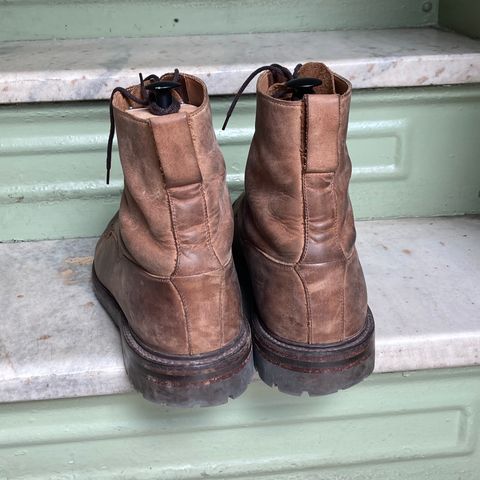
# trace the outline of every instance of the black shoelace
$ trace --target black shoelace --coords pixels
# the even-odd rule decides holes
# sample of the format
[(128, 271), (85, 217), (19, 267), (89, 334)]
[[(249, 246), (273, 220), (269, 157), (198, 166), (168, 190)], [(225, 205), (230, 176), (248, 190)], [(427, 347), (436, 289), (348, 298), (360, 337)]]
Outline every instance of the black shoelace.
[[(151, 112), (156, 115), (163, 115), (171, 113), (176, 113), (180, 108), (180, 103), (175, 98), (169, 107), (165, 109), (162, 108), (156, 103), (153, 95), (149, 95), (145, 87), (145, 82), (152, 81), (159, 81), (160, 79), (157, 75), (151, 74), (144, 79), (141, 73), (139, 74), (140, 82), (141, 98), (136, 97), (126, 89), (122, 87), (118, 87), (114, 88), (111, 94), (109, 107), (110, 113), (110, 129), (107, 147), (106, 168), (106, 183), (109, 184), (110, 180), (111, 161), (113, 141), (115, 133), (115, 122), (113, 110), (113, 100), (115, 93), (119, 92), (125, 97), (141, 106), (148, 107)], [(173, 81), (177, 82), (180, 75), (178, 69), (174, 69)]]
[(274, 77), (274, 82), (279, 83), (286, 82), (297, 77), (302, 64), (297, 64), (292, 74), (289, 69), (281, 65), (273, 63), (275, 64), (267, 65), (258, 68), (249, 75), (236, 94), (227, 112), (225, 120), (221, 130), (225, 130), (229, 120), (238, 101), (246, 88), (253, 79), (260, 73), (264, 71), (269, 70)]

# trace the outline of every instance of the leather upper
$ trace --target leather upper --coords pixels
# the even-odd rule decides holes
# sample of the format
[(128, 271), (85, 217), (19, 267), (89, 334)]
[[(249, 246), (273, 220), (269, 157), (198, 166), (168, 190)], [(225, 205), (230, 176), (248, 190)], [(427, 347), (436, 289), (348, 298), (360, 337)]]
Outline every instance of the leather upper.
[[(97, 277), (113, 295), (121, 307), (132, 329), (144, 344), (157, 351), (174, 354), (200, 354), (221, 348), (238, 335), (243, 317), (238, 283), (232, 260), (233, 215), (225, 179), (226, 173), (224, 161), (215, 137), (206, 87), (198, 78), (182, 74), (179, 100), (190, 106), (170, 115), (133, 116), (130, 110), (142, 107), (119, 93), (114, 94), (113, 105), (120, 157), (124, 176), (124, 187), (119, 212), (110, 223), (97, 245), (94, 264)], [(141, 93), (138, 85), (128, 89), (137, 96)], [(170, 74), (163, 79), (172, 79)]]
[(332, 73), (322, 63), (307, 63), (300, 69), (299, 76), (320, 78), (323, 84), (301, 100), (295, 101), (277, 98), (273, 95), (279, 88), (270, 72), (262, 73), (257, 84), (257, 109), (255, 131), (248, 158), (245, 177), (245, 192), (236, 206), (237, 233), (246, 257), (253, 285), (256, 304), (262, 321), (273, 335), (295, 342), (314, 344), (339, 342), (357, 334), (364, 325), (367, 309), (367, 301), (365, 281), (355, 248), (355, 230), (352, 209), (348, 194), (348, 186), (351, 174), (351, 164), (346, 145), (346, 137), (351, 94), (351, 86), (348, 81)]

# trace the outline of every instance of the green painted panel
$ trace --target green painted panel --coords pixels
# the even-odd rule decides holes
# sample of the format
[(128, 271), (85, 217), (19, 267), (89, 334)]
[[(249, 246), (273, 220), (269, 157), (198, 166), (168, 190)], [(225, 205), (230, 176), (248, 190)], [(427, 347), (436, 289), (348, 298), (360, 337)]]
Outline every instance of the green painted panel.
[(439, 9), (439, 22), (440, 26), (455, 30), (460, 33), (476, 38), (480, 38), (480, 2), (477, 0), (440, 0)]
[[(0, 0), (0, 41), (7, 40), (65, 38), (128, 37), (174, 35), (244, 33), (253, 32), (300, 31), (338, 29), (408, 27), (416, 27), (436, 24), (438, 0), (427, 2), (420, 0), (305, 0), (294, 2), (290, 0), (191, 0), (187, 1), (181, 0), (114, 0), (88, 1), (66, 0)], [(424, 8), (426, 2), (431, 8)]]
[(254, 382), (244, 395), (224, 406), (207, 409), (176, 409), (157, 406), (146, 402), (137, 394), (0, 405), (0, 479), (163, 479), (244, 479), (273, 478), (282, 480), (315, 479), (393, 480), (401, 478), (447, 480), (477, 480), (480, 463), (480, 367), (459, 369), (375, 375), (356, 387), (330, 396), (312, 398), (283, 395), (259, 382)]
[[(480, 85), (360, 91), (354, 93), (350, 120), (348, 141), (353, 164), (352, 198), (357, 218), (448, 215), (480, 212), (480, 137), (477, 132), (480, 121)], [(113, 182), (109, 187), (104, 184), (105, 147), (108, 130), (108, 110), (106, 102), (89, 103), (0, 106), (0, 241), (98, 235), (117, 207), (122, 186), (121, 172), (117, 155), (114, 159)], [(219, 130), (230, 99), (213, 98), (214, 122), (222, 149), (226, 158), (230, 191), (235, 198), (243, 189), (243, 172), (254, 123), (254, 97), (247, 97), (239, 103), (226, 132)]]

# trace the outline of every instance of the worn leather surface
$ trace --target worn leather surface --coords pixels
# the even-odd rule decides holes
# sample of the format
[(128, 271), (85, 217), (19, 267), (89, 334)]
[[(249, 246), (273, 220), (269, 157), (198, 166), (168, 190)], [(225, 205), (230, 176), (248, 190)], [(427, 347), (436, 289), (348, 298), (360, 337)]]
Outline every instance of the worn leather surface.
[[(161, 353), (191, 355), (214, 351), (226, 345), (238, 335), (243, 316), (237, 277), (232, 260), (233, 215), (225, 179), (226, 175), (225, 164), (214, 134), (206, 86), (193, 76), (182, 75), (181, 101), (194, 106), (182, 109), (177, 113), (161, 116), (129, 114), (129, 108), (142, 107), (116, 93), (113, 102), (120, 156), (125, 182), (119, 212), (112, 220), (97, 244), (94, 261), (95, 272), (102, 283), (115, 297), (134, 332), (144, 344)], [(139, 86), (128, 89), (136, 95), (140, 95)]]
[(259, 315), (268, 330), (279, 338), (300, 343), (317, 344), (340, 342), (359, 333), (364, 325), (367, 309), (367, 297), (365, 281), (355, 248), (355, 231), (353, 213), (348, 194), (348, 186), (351, 174), (351, 164), (346, 145), (346, 137), (351, 94), (351, 86), (348, 81), (334, 74), (324, 64), (308, 63), (300, 69), (300, 76), (320, 78), (323, 84), (300, 101), (285, 100), (271, 95), (276, 89), (270, 72), (262, 73), (257, 84), (257, 109), (255, 131), (248, 158), (246, 170), (245, 192), (236, 205), (236, 232), (248, 265)]

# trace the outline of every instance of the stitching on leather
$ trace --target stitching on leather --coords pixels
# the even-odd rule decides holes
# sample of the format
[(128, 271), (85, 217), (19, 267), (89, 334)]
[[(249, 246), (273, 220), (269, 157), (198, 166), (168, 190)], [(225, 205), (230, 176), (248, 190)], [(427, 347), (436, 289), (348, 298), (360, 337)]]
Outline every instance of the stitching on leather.
[[(333, 186), (334, 172), (332, 175), (332, 179), (328, 187), (329, 193), (332, 198), (331, 199), (334, 209), (334, 221), (333, 226), (329, 228), (321, 231), (325, 233), (329, 232), (333, 232), (335, 239), (337, 243), (337, 236), (336, 213), (336, 198)], [(340, 260), (333, 260), (317, 263), (319, 262), (305, 262), (303, 261), (306, 257), (306, 252), (302, 259), (302, 264), (309, 265), (314, 265), (318, 264), (319, 265), (327, 263), (332, 263)], [(321, 173), (318, 175), (325, 175), (325, 173)], [(307, 201), (307, 209), (308, 207), (308, 199)], [(307, 248), (308, 250), (308, 245)]]
[(200, 184), (200, 189), (202, 197), (204, 217), (205, 221), (204, 223), (205, 231), (207, 239), (207, 244), (211, 250), (213, 254), (220, 266), (223, 266), (213, 246), (212, 239), (211, 240), (210, 222), (207, 204), (205, 191), (203, 183), (203, 177), (198, 160), (198, 155), (196, 146), (197, 138), (194, 132), (193, 126), (191, 120), (192, 115), (187, 114), (187, 122), (192, 142), (196, 162), (202, 181)]
[(330, 186), (332, 197), (333, 195), (334, 219), (335, 246), (337, 250), (339, 249), (345, 260), (345, 254), (341, 246), (339, 238), (338, 223), (338, 204), (337, 206), (338, 198), (334, 186), (337, 173), (336, 171), (333, 176), (332, 182)]
[[(118, 256), (122, 255), (126, 260), (136, 267), (141, 270), (141, 274), (149, 278), (163, 283), (169, 283), (172, 279), (172, 275), (166, 276), (162, 276), (151, 273), (142, 266), (137, 263), (129, 253), (122, 239), (113, 232), (112, 231), (112, 236), (116, 239), (118, 247)], [(207, 271), (194, 274), (184, 275), (175, 275), (175, 278), (181, 279), (184, 278), (192, 278), (206, 274), (220, 272), (225, 270), (233, 262), (232, 255), (229, 255), (226, 265), (221, 267), (217, 269)]]
[(306, 190), (306, 180), (305, 175), (308, 165), (308, 99), (302, 106), (301, 130), (302, 152), (301, 151), (302, 167), (301, 175), (302, 183), (303, 211), (303, 221), (304, 241), (303, 250), (299, 262), (303, 261), (307, 255), (309, 246), (309, 223), (308, 196)]
[(309, 237), (310, 233), (309, 228), (309, 210), (308, 195), (306, 189), (306, 184), (305, 186), (306, 181), (305, 174), (302, 173), (302, 179), (303, 199), (304, 213), (303, 217), (304, 225), (304, 248), (300, 260), (302, 263), (307, 256), (309, 250), (310, 242)]
[[(338, 198), (334, 189), (335, 203), (335, 214), (336, 234), (336, 238), (339, 247), (345, 259), (344, 268), (344, 272), (343, 287), (340, 293), (341, 298), (340, 299), (341, 311), (343, 327), (342, 330), (342, 338), (344, 338), (346, 329), (345, 312), (345, 287), (346, 283), (347, 261), (347, 256), (343, 248), (338, 230), (337, 205)], [(337, 138), (337, 168), (334, 175), (334, 180), (336, 180), (338, 169), (340, 168), (341, 154), (340, 150), (341, 138), (340, 132), (342, 115), (342, 103), (339, 97), (338, 106), (338, 115)]]
[(174, 288), (179, 296), (182, 306), (184, 314), (185, 322), (185, 328), (187, 343), (187, 347), (189, 355), (193, 354), (192, 350), (191, 337), (189, 320), (188, 315), (188, 310), (186, 302), (179, 288), (177, 287), (172, 279), (171, 283)]
[[(342, 111), (341, 108), (341, 103), (339, 99), (338, 106), (339, 116), (337, 130), (337, 168), (335, 171), (333, 181), (336, 183), (337, 174), (340, 167), (340, 142), (341, 144), (340, 138), (341, 116)], [(347, 259), (346, 253), (340, 240), (340, 235), (338, 229), (337, 209), (338, 209), (337, 203), (338, 199), (335, 189), (334, 188), (335, 206), (335, 214), (336, 236), (336, 240), (341, 251), (345, 259)]]
[(307, 312), (307, 343), (312, 343), (312, 333), (313, 335), (312, 328), (311, 303), (310, 294), (307, 287), (306, 283), (297, 268), (297, 265), (293, 269), (299, 278), (303, 288), (305, 296), (305, 304)]
[(203, 208), (205, 221), (204, 223), (205, 231), (207, 239), (207, 244), (211, 250), (213, 254), (220, 266), (224, 266), (223, 265), (218, 256), (215, 250), (211, 239), (210, 222), (207, 205), (205, 191), (203, 183), (200, 184), (200, 188), (202, 196)]
[(219, 312), (218, 316), (219, 320), (220, 328), (221, 344), (223, 345), (225, 342), (224, 327), (223, 304), (224, 298), (223, 300), (224, 295), (225, 281), (225, 275), (224, 275), (220, 277), (221, 286), (220, 284), (219, 295)]
[(352, 249), (352, 250), (348, 256), (347, 258), (346, 256), (346, 261), (349, 262), (352, 258), (355, 253), (356, 253), (355, 244)]
[[(335, 190), (333, 187), (334, 182), (332, 183), (332, 192), (334, 199), (334, 215), (335, 233), (335, 237), (337, 248), (339, 248), (344, 258), (341, 262), (345, 264), (345, 254), (339, 240), (338, 224), (338, 220), (337, 209), (338, 211), (337, 202), (338, 198)], [(340, 298), (338, 299), (341, 306), (342, 318), (343, 325), (341, 330), (345, 331), (344, 305), (344, 284), (343, 287), (339, 293)], [(336, 180), (337, 170), (334, 174), (334, 181)]]
[[(174, 277), (177, 279), (189, 278), (193, 278), (201, 276), (212, 273), (221, 272), (228, 268), (229, 264), (232, 262), (232, 258), (230, 255), (227, 264), (223, 267), (216, 269), (198, 273), (194, 274), (182, 275), (175, 275)], [(148, 271), (144, 270), (144, 268), (139, 266), (136, 262), (130, 262), (142, 269), (142, 273), (146, 276), (154, 280), (157, 280), (163, 282), (168, 282), (172, 280), (172, 275), (164, 277), (149, 273)]]
[(140, 270), (142, 274), (149, 278), (165, 283), (170, 281), (171, 277), (169, 276), (161, 276), (151, 273), (138, 263), (136, 261), (130, 253), (127, 248), (121, 236), (121, 232), (120, 231), (118, 237), (113, 230), (111, 236), (115, 239), (117, 247), (117, 256), (123, 258)]
[(247, 240), (246, 240), (242, 238), (240, 243), (246, 244), (266, 258), (268, 260), (274, 263), (283, 268), (288, 269), (295, 267), (297, 263), (297, 262), (293, 263), (289, 263), (280, 261), (272, 257)]
[(169, 206), (173, 230), (173, 235), (176, 249), (177, 253), (175, 261), (175, 268), (171, 275), (175, 275), (180, 268), (181, 256), (181, 252), (182, 254), (180, 243), (177, 237), (177, 223), (175, 211), (174, 202), (172, 201), (170, 193), (168, 189), (166, 189), (167, 198)]
[[(141, 265), (133, 258), (135, 257), (131, 254), (122, 238), (122, 253), (126, 256), (136, 265)], [(147, 219), (144, 214), (138, 206), (134, 199), (133, 201), (137, 214), (140, 214), (148, 229), (151, 230), (150, 225)], [(163, 278), (169, 278), (169, 276), (164, 276), (152, 273), (148, 271), (146, 266), (142, 265), (141, 268), (145, 270), (150, 275), (154, 277)], [(156, 240), (152, 235), (152, 239), (156, 247), (161, 251), (166, 247)], [(127, 206), (130, 211), (132, 208), (129, 203), (128, 196), (124, 192), (123, 196), (124, 200)], [(176, 248), (175, 250), (175, 255), (177, 255)], [(120, 236), (121, 235), (120, 228), (119, 229)], [(167, 202), (168, 204), (168, 197)], [(176, 264), (176, 258), (175, 261)]]
[(186, 119), (190, 136), (192, 143), (193, 150), (195, 155), (195, 162), (198, 169), (198, 171), (200, 175), (201, 181), (203, 181), (203, 177), (198, 160), (198, 155), (196, 147), (197, 140), (193, 127), (190, 114), (186, 113)]
[(342, 339), (344, 339), (346, 335), (346, 329), (345, 308), (345, 296), (347, 277), (348, 261), (346, 261), (345, 264), (344, 269), (344, 273), (343, 286), (342, 293), (341, 308), (342, 314), (343, 328), (343, 332)]
[[(167, 203), (169, 208), (170, 218), (172, 226), (172, 235), (174, 240), (175, 246), (175, 266), (172, 275), (176, 272), (179, 267), (180, 260), (179, 255), (178, 243), (176, 235), (176, 231), (175, 216), (173, 211), (173, 207), (169, 192), (167, 188), (167, 183), (165, 174), (157, 147), (155, 142), (155, 151), (157, 159), (158, 164), (162, 175), (163, 182), (163, 187), (165, 188)], [(154, 127), (149, 120), (149, 123), (152, 135), (154, 138)]]
[(266, 100), (275, 104), (281, 107), (287, 108), (291, 108), (301, 106), (299, 103), (291, 102), (293, 101), (289, 101), (288, 100), (289, 104), (286, 104), (281, 101), (282, 100), (276, 99), (267, 95), (265, 95)]
[(261, 92), (257, 90), (257, 94), (259, 94), (263, 100), (267, 101), (268, 102), (274, 103), (279, 106), (287, 108), (292, 108), (301, 106), (301, 101), (297, 101), (285, 100), (277, 99), (263, 92)]
[(117, 110), (114, 114), (119, 115), (126, 121), (132, 121), (130, 122), (144, 125), (142, 124), (148, 124), (150, 120), (146, 119), (142, 119), (134, 116), (126, 112), (130, 111), (128, 110), (122, 110), (117, 107), (113, 107)]
[(302, 105), (301, 131), (302, 135), (302, 164), (303, 162), (302, 169), (302, 173), (309, 170), (308, 169), (308, 129), (309, 122), (308, 116), (309, 112), (308, 95), (305, 102)]
[[(340, 166), (340, 153), (339, 149), (340, 137), (340, 110), (339, 112), (339, 119), (337, 129), (337, 167), (333, 175), (332, 184), (332, 191), (334, 199), (334, 217), (335, 233), (335, 237), (337, 248), (339, 248), (344, 258), (346, 259), (346, 255), (340, 240), (338, 220), (338, 197), (336, 191), (334, 187), (337, 182), (338, 171)], [(340, 109), (340, 101), (339, 103), (339, 111)]]
[[(272, 257), (247, 240), (242, 238), (241, 241), (242, 243), (247, 245), (256, 251), (270, 261), (278, 266), (286, 269), (293, 268), (298, 264), (297, 262), (293, 263), (289, 263), (280, 261)], [(302, 263), (302, 265), (323, 265), (341, 262), (344, 262), (344, 259), (339, 260), (338, 258), (334, 260), (329, 260), (324, 262), (316, 263)]]
[[(124, 110), (115, 104), (115, 99), (118, 95), (122, 95), (117, 91), (114, 96), (113, 102), (113, 106), (116, 111), (116, 115), (120, 115), (126, 120), (134, 122), (133, 123), (143, 124), (147, 124), (150, 122), (146, 119), (142, 119), (129, 114), (128, 109)], [(134, 85), (126, 88), (129, 92), (133, 92), (138, 85)], [(138, 107), (141, 108), (143, 107)]]

